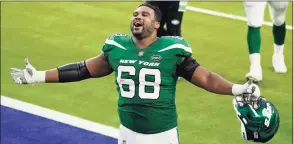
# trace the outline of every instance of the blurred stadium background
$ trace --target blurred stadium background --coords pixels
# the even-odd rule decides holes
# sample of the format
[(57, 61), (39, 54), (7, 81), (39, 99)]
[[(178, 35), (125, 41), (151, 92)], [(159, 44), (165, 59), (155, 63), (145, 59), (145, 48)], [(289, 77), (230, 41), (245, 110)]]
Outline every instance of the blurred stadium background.
[[(119, 33), (130, 33), (129, 26), (132, 12), (141, 2), (9, 2), (1, 2), (1, 94), (16, 99), (106, 125), (118, 127), (119, 121), (117, 114), (117, 96), (113, 75), (103, 78), (84, 81), (78, 83), (58, 84), (16, 85), (10, 77), (9, 68), (13, 67), (24, 68), (24, 58), (28, 57), (31, 63), (39, 70), (43, 70), (56, 67), (71, 62), (80, 61), (99, 54), (105, 40), (110, 34)], [(182, 29), (184, 37), (193, 48), (193, 56), (204, 66), (211, 70), (236, 83), (245, 83), (245, 76), (249, 69), (249, 63), (246, 37), (247, 27), (246, 22), (187, 10), (184, 14)], [(240, 133), (240, 124), (232, 107), (232, 97), (213, 94), (196, 87), (182, 79), (178, 82), (177, 91), (177, 108), (179, 115), (180, 144), (234, 144), (249, 143), (242, 140)], [(262, 95), (272, 101), (279, 110), (281, 119), (280, 128), (277, 134), (269, 143), (274, 144), (291, 144), (293, 135), (292, 126), (292, 78), (293, 43), (292, 30), (287, 30), (285, 45), (285, 59), (288, 70), (287, 74), (274, 74), (271, 62), (273, 51), (272, 26), (262, 26), (262, 52), (263, 81), (260, 85)], [(243, 2), (189, 2), (187, 5), (236, 15), (245, 16)], [(286, 25), (293, 25), (292, 19), (293, 15), (292, 2), (288, 6)], [(267, 7), (265, 21), (270, 21)]]

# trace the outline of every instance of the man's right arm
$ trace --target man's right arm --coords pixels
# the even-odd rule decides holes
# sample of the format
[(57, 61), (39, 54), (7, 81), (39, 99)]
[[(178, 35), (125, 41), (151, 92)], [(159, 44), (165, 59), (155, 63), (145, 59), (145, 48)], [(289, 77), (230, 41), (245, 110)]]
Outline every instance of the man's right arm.
[(72, 82), (79, 81), (90, 78), (96, 78), (105, 76), (111, 74), (113, 71), (110, 66), (106, 58), (102, 52), (101, 54), (95, 57), (80, 62), (67, 64), (54, 69), (52, 69), (45, 71), (36, 71), (36, 70), (33, 66), (29, 64), (28, 59), (25, 60), (26, 69), (22, 70), (14, 68), (11, 69), (11, 74), (15, 82), (19, 84), (36, 83), (43, 83), (41, 82), (50, 83), (59, 83)]
[(54, 69), (48, 70), (46, 71), (45, 78), (45, 82), (47, 83), (54, 82), (58, 82), (62, 83), (67, 82), (73, 82), (82, 80), (90, 78), (95, 78), (102, 77), (108, 75), (113, 71), (110, 67), (109, 63), (107, 62), (106, 58), (102, 52), (101, 54), (95, 57), (76, 63), (72, 63), (64, 65)]

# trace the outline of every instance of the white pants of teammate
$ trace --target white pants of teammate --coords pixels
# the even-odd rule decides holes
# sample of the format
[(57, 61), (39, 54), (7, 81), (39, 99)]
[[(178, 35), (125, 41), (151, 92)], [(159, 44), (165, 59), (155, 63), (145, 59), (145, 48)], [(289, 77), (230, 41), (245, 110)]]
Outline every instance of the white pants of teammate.
[(174, 128), (170, 130), (163, 132), (155, 134), (143, 134), (135, 132), (127, 128), (122, 125), (120, 125), (119, 132), (118, 144), (179, 144), (177, 128)]
[(286, 1), (265, 1), (255, 2), (245, 1), (244, 3), (244, 7), (246, 15), (248, 20), (247, 24), (250, 26), (255, 27), (261, 27), (264, 20), (264, 14), (265, 8), (267, 4), (269, 5), (269, 9), (270, 15), (272, 21), (276, 26), (280, 26), (281, 25), (285, 22), (285, 18), (286, 12), (288, 6), (288, 2)]

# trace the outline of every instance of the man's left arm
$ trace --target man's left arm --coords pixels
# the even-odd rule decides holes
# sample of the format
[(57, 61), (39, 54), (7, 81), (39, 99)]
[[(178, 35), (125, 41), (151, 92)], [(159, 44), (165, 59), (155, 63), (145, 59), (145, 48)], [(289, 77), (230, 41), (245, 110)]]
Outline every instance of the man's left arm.
[(214, 72), (212, 72), (201, 66), (197, 67), (199, 68), (196, 68), (191, 78), (190, 82), (197, 86), (202, 88), (210, 92), (218, 94), (229, 95), (239, 95), (245, 92), (246, 92), (248, 85), (245, 84), (245, 85), (234, 84), (231, 82), (225, 79), (221, 76), (218, 74)]
[(240, 95), (246, 92), (246, 90), (249, 86), (249, 84), (247, 83), (243, 85), (235, 84), (225, 79), (218, 74), (210, 71), (205, 68), (201, 66), (196, 61), (196, 60), (191, 57), (186, 57), (183, 61), (178, 68), (177, 73), (178, 75), (183, 77), (187, 80), (193, 84), (210, 92), (218, 94), (227, 95)]

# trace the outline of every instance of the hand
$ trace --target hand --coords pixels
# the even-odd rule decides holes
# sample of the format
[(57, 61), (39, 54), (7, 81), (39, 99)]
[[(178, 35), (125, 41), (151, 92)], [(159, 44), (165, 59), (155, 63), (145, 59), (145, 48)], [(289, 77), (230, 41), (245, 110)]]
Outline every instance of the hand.
[(25, 69), (21, 70), (22, 69), (13, 68), (9, 69), (11, 70), (11, 73), (10, 73), (12, 77), (15, 82), (15, 83), (20, 84), (30, 84), (40, 82), (45, 82), (45, 72), (43, 71), (37, 71), (29, 62), (27, 57), (25, 60)]
[(235, 96), (243, 96), (248, 97), (252, 96), (259, 97), (260, 95), (260, 91), (259, 87), (255, 84), (254, 84), (252, 80), (249, 80), (248, 82), (243, 85), (235, 84), (233, 85), (232, 90), (232, 94)]
[(250, 81), (248, 82), (248, 86), (246, 90), (242, 95), (243, 95), (243, 98), (246, 103), (250, 103), (255, 102), (259, 99), (260, 95), (260, 90), (258, 86)]

